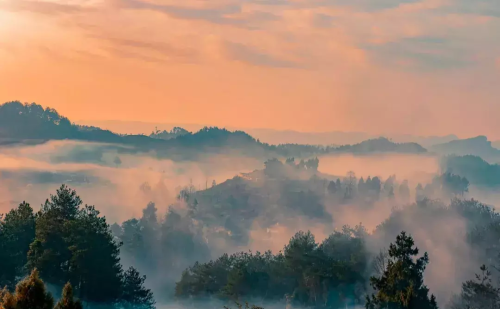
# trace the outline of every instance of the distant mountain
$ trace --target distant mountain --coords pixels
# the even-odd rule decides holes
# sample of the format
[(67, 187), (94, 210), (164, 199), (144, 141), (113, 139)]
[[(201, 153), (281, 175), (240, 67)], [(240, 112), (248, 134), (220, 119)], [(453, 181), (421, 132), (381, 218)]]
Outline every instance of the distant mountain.
[(420, 145), (416, 143), (395, 143), (391, 141), (386, 138), (381, 137), (381, 138), (367, 140), (357, 144), (353, 145), (347, 145), (338, 147), (334, 150), (337, 152), (346, 152), (359, 154), (372, 153), (388, 152), (403, 153), (424, 153), (428, 151)]
[[(273, 144), (288, 143), (293, 143), (319, 145), (340, 145), (360, 143), (369, 139), (377, 139), (381, 135), (375, 135), (362, 132), (343, 132), (339, 131), (323, 132), (301, 132), (289, 130), (257, 129), (245, 129), (245, 131), (264, 142)], [(386, 134), (384, 136), (397, 143), (417, 143), (426, 148), (433, 145), (447, 142), (458, 139), (456, 135), (438, 136), (418, 136), (406, 134)]]
[(486, 160), (491, 161), (496, 161), (500, 160), (500, 150), (493, 147), (491, 142), (487, 138), (486, 136), (478, 136), (473, 138), (450, 141), (451, 142), (435, 145), (431, 147), (430, 146), (430, 150), (439, 154), (444, 155), (453, 155), (462, 156), (469, 155), (478, 156)]
[[(330, 146), (351, 144), (355, 144), (370, 139), (375, 139), (381, 136), (384, 136), (397, 143), (417, 143), (426, 148), (438, 144), (445, 143), (459, 138), (455, 135), (437, 136), (419, 136), (408, 134), (385, 134), (381, 135), (358, 132), (329, 131), (325, 132), (303, 132), (291, 130), (283, 130), (260, 128), (225, 127), (231, 131), (244, 131), (264, 143), (273, 144), (301, 144)], [(163, 123), (132, 121), (121, 121), (115, 120), (101, 121), (81, 120), (77, 124), (95, 126), (123, 134), (142, 134), (149, 133), (155, 126), (161, 130), (170, 129), (177, 127), (181, 127), (189, 131), (195, 132), (208, 125), (184, 123)]]
[(477, 156), (467, 155), (465, 156), (449, 156), (444, 158), (442, 164), (442, 170), (451, 172), (467, 178), (471, 184), (481, 187), (500, 187), (500, 165), (496, 164), (491, 164)]
[(406, 153), (425, 153), (426, 149), (415, 143), (395, 143), (385, 138), (371, 139), (354, 145), (334, 146), (321, 146), (294, 144), (288, 144), (272, 145), (264, 143), (242, 131), (234, 131), (213, 127), (206, 127), (194, 133), (178, 128), (171, 131), (155, 131), (150, 136), (142, 135), (125, 135), (116, 133), (96, 127), (72, 124), (69, 119), (59, 114), (56, 110), (35, 104), (23, 104), (19, 102), (10, 102), (0, 105), (0, 144), (33, 143), (51, 140), (75, 140), (127, 145), (128, 148), (119, 147), (119, 152), (153, 152), (162, 157), (184, 160), (208, 153), (224, 153), (231, 152), (260, 158), (283, 157), (293, 157), (302, 158), (327, 154), (346, 153), (362, 154), (387, 152)]
[(181, 127), (175, 127), (169, 131), (165, 130), (161, 131), (157, 129), (150, 134), (149, 137), (160, 139), (167, 140), (175, 138), (179, 136), (186, 135), (192, 133)]

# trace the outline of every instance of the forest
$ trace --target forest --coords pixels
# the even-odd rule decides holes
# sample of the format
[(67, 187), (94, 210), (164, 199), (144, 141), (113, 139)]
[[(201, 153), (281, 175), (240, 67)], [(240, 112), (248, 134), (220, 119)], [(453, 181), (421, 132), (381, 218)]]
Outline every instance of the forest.
[[(178, 200), (189, 208), (182, 213), (173, 206), (163, 219), (159, 218), (154, 203), (148, 204), (141, 218), (110, 225), (94, 206), (85, 205), (75, 191), (64, 184), (50, 196), (37, 213), (26, 201), (2, 216), (0, 227), (0, 284), (5, 287), (1, 296), (1, 308), (54, 308), (123, 308), (154, 308), (156, 303), (165, 304), (172, 302), (194, 307), (250, 301), (264, 307), (274, 307), (280, 304), (297, 308), (437, 308), (439, 303), (442, 308), (498, 308), (500, 304), (497, 267), (500, 250), (495, 241), (500, 237), (500, 215), (490, 207), (474, 200), (464, 198), (469, 186), (468, 179), (447, 172), (424, 186), (420, 184), (416, 187), (416, 201), (407, 206), (393, 209), (392, 214), (371, 233), (361, 224), (352, 227), (345, 225), (318, 243), (310, 230), (297, 231), (280, 252), (242, 251), (210, 258), (214, 253), (202, 231), (214, 224), (199, 208), (207, 201), (203, 194), (220, 189), (221, 184), (200, 192), (188, 187), (179, 193)], [(467, 242), (483, 264), (475, 265), (476, 273), (462, 283), (461, 291), (455, 291), (449, 299), (441, 300), (424, 284), (424, 273), (433, 256), (419, 250), (403, 219), (409, 216), (419, 223), (438, 224), (458, 215), (467, 221)], [(322, 187), (326, 195), (320, 199), (332, 199), (340, 206), (350, 200), (364, 201), (366, 207), (381, 199), (408, 203), (410, 189), (406, 180), (398, 184), (394, 175), (382, 182), (378, 177), (357, 180), (353, 172), (342, 179), (328, 181), (315, 174), (304, 182), (312, 188)], [(275, 159), (267, 162), (264, 171), (268, 181), (285, 181), (303, 170), (316, 171), (318, 160), (295, 163), (291, 157), (285, 164)], [(296, 203), (306, 205), (320, 204), (316, 193), (310, 189), (309, 193), (298, 194)], [(156, 295), (147, 287), (148, 280), (137, 269), (158, 274), (151, 277)], [(396, 235), (391, 241), (376, 247), (388, 235)], [(438, 196), (451, 198), (450, 204), (442, 203)], [(245, 237), (235, 235), (233, 241), (245, 242)], [(316, 213), (309, 213), (302, 209), (302, 215), (315, 217)], [(233, 208), (239, 203), (234, 197), (229, 206)], [(245, 209), (236, 209), (233, 216)]]
[[(155, 130), (149, 135), (121, 135), (97, 128), (75, 125), (54, 110), (37, 105), (14, 102), (0, 106), (1, 159), (0, 184), (4, 213), (0, 217), (0, 287), (0, 308), (219, 308), (326, 308), (369, 308), (500, 308), (500, 215), (490, 203), (479, 202), (484, 197), (494, 201), (500, 177), (496, 161), (487, 161), (477, 156), (448, 154), (445, 143), (438, 148), (448, 155), (441, 156), (413, 143), (395, 143), (383, 137), (345, 146), (273, 145), (262, 143), (245, 133), (207, 127), (194, 134), (178, 127), (168, 131)], [(408, 158), (417, 171), (425, 168), (418, 165), (429, 161), (439, 163), (427, 173), (410, 175), (402, 169), (392, 169), (403, 176), (388, 173), (383, 166), (372, 173), (359, 169), (340, 175), (325, 172), (325, 161), (349, 158), (383, 163), (388, 153), (397, 154), (389, 159)], [(207, 177), (244, 159), (248, 160), (226, 173), (219, 181)], [(201, 172), (203, 185), (181, 176), (205, 167), (212, 167)], [(452, 148), (466, 149), (470, 141), (452, 142)], [(481, 138), (472, 142), (486, 144), (486, 153), (492, 144)], [(87, 201), (99, 201), (96, 206), (85, 204), (79, 194)], [(206, 163), (199, 155), (213, 155)], [(29, 203), (46, 201), (39, 205)]]

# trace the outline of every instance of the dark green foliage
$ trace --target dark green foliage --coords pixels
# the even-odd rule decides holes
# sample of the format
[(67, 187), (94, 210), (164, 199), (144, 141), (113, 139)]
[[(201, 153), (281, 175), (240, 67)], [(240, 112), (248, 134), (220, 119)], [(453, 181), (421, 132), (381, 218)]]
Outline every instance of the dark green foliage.
[[(75, 292), (82, 300), (99, 303), (114, 303), (121, 300), (123, 289), (124, 275), (121, 267), (119, 255), (120, 254), (119, 245), (115, 240), (105, 219), (94, 206), (87, 206), (81, 207), (82, 202), (75, 191), (63, 185), (43, 206), (36, 219), (36, 236), (30, 247), (27, 264), (30, 269), (40, 269), (40, 274), (48, 282), (57, 286), (61, 286), (66, 282), (70, 282), (75, 288)], [(154, 213), (150, 213), (155, 206), (153, 205), (146, 210), (144, 220), (154, 220)]]
[(155, 308), (155, 302), (153, 297), (153, 293), (148, 289), (144, 287), (144, 283), (146, 279), (146, 276), (141, 276), (135, 268), (131, 267), (126, 271), (124, 273), (122, 279), (122, 293), (120, 299), (120, 303), (123, 307), (128, 308), (146, 309), (150, 309)]
[(452, 196), (462, 196), (468, 192), (469, 185), (469, 181), (465, 178), (458, 175), (453, 174), (449, 172), (446, 172), (434, 180), (434, 184), (438, 186), (441, 191), (445, 194)]
[(176, 286), (176, 295), (181, 298), (188, 297), (201, 298), (211, 296), (236, 300), (252, 298), (262, 298), (266, 300), (282, 300), (288, 295), (291, 300), (298, 305), (307, 306), (322, 306), (330, 308), (335, 308), (346, 305), (361, 304), (364, 292), (365, 273), (367, 262), (367, 255), (364, 238), (367, 234), (362, 227), (351, 228), (346, 227), (341, 231), (336, 232), (321, 244), (316, 243), (313, 235), (309, 232), (298, 232), (285, 247), (283, 252), (274, 255), (270, 252), (262, 253), (240, 253), (229, 256), (225, 255), (214, 261), (202, 264), (197, 263), (185, 271)]
[[(411, 153), (422, 153), (427, 151), (422, 146), (412, 143), (394, 143), (384, 138), (369, 140), (353, 145), (345, 145), (339, 147), (289, 144), (277, 145), (270, 145), (262, 142), (241, 131), (232, 132), (228, 130), (215, 127), (206, 127), (195, 133), (191, 133), (181, 128), (175, 128), (169, 132), (154, 131), (150, 136), (140, 135), (121, 135), (95, 127), (71, 124), (70, 120), (58, 114), (56, 110), (49, 108), (44, 108), (36, 103), (24, 104), (17, 102), (8, 102), (0, 106), (0, 137), (18, 142), (25, 142), (29, 140), (55, 140), (68, 139), (101, 142), (131, 146), (127, 151), (134, 152), (146, 152), (153, 151), (159, 156), (182, 160), (188, 157), (195, 158), (208, 152), (219, 153), (223, 149), (228, 149), (259, 158), (266, 158), (274, 156), (285, 158), (293, 156), (303, 158), (316, 156), (331, 153), (363, 153), (386, 152)], [(308, 162), (307, 168), (311, 170), (317, 170), (316, 159)]]
[(423, 274), (426, 267), (429, 262), (429, 259), (426, 252), (421, 258), (416, 258), (419, 252), (418, 248), (414, 247), (414, 242), (412, 237), (403, 232), (396, 237), (396, 242), (390, 245), (388, 253), (387, 267), (381, 277), (372, 277), (370, 281), (375, 292), (371, 297), (367, 297), (366, 309), (373, 309), (392, 308), (397, 309), (401, 308), (422, 309), (437, 309), (437, 305), (434, 295), (428, 296), (429, 290), (423, 283)]
[(174, 127), (172, 130), (168, 131), (165, 130), (161, 131), (156, 128), (149, 136), (149, 137), (154, 138), (166, 140), (172, 139), (183, 135), (191, 134), (192, 133), (180, 127)]
[(61, 299), (59, 300), (54, 308), (55, 309), (81, 309), (83, 308), (82, 304), (79, 300), (75, 300), (74, 297), (73, 293), (73, 289), (70, 283), (67, 283), (64, 287), (62, 293)]
[(27, 255), (29, 248), (35, 237), (35, 217), (33, 210), (29, 204), (23, 202), (15, 209), (13, 209), (3, 217), (0, 221), (0, 285), (5, 286), (14, 287), (15, 283), (17, 279), (26, 275), (25, 268), (27, 261)]
[(66, 236), (64, 239), (72, 256), (68, 262), (69, 268), (68, 276), (70, 281), (76, 287), (78, 287), (77, 292), (80, 298), (91, 301), (98, 302), (112, 302), (117, 300), (120, 295), (120, 284), (121, 268), (119, 254), (119, 249), (110, 232), (106, 221), (93, 206), (86, 206), (79, 211), (76, 220), (69, 221), (65, 224)]

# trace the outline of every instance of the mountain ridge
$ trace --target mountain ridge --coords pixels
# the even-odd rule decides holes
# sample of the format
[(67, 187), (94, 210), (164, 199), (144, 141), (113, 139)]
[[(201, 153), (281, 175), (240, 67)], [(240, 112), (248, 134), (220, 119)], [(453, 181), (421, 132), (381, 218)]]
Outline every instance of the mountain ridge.
[(272, 145), (262, 142), (243, 131), (230, 131), (224, 128), (212, 127), (206, 127), (194, 133), (185, 130), (180, 134), (168, 139), (159, 138), (152, 136), (119, 134), (96, 127), (79, 125), (75, 124), (52, 108), (44, 108), (40, 105), (33, 103), (23, 103), (15, 101), (0, 105), (0, 140), (7, 141), (12, 144), (21, 143), (25, 141), (38, 141), (43, 142), (49, 140), (75, 140), (129, 145), (139, 152), (147, 152), (154, 151), (159, 156), (183, 159), (191, 158), (208, 153), (216, 153), (229, 151), (236, 151), (251, 156), (266, 158), (275, 157), (294, 157), (303, 158), (320, 155), (350, 153), (356, 154), (393, 152), (420, 154), (428, 151), (418, 143), (395, 143), (384, 137), (366, 140), (355, 145), (331, 146), (319, 146), (299, 144), (286, 144)]

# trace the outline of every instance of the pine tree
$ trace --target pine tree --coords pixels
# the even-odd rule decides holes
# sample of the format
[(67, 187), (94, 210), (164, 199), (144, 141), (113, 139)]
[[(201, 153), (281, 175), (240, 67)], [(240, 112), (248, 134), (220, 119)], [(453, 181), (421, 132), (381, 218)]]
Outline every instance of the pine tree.
[(73, 289), (70, 283), (68, 282), (64, 287), (62, 292), (62, 296), (60, 300), (59, 300), (54, 309), (81, 309), (83, 308), (82, 303), (78, 300), (74, 300), (73, 291)]
[(18, 283), (14, 294), (5, 292), (0, 307), (2, 309), (53, 309), (54, 301), (50, 293), (46, 291), (45, 283), (39, 278), (38, 270), (34, 269), (29, 277), (26, 278)]
[(460, 309), (464, 308), (469, 309), (496, 309), (500, 308), (500, 288), (495, 287), (492, 283), (491, 274), (487, 267), (484, 264), (480, 269), (482, 274), (476, 274), (476, 280), (468, 280), (462, 284), (462, 291), (459, 297), (455, 298), (450, 307), (453, 309)]
[(14, 288), (16, 278), (23, 277), (27, 275), (24, 267), (27, 261), (27, 255), (31, 243), (35, 237), (35, 217), (33, 210), (29, 204), (23, 202), (16, 208), (7, 213), (4, 218), (0, 220), (0, 286), (8, 285), (9, 287)]
[(121, 302), (124, 308), (130, 308), (154, 309), (155, 302), (151, 290), (144, 287), (144, 283), (146, 279), (146, 276), (141, 276), (135, 268), (131, 267), (123, 274), (122, 283), (122, 289)]
[(423, 283), (423, 273), (429, 261), (427, 253), (422, 257), (415, 259), (419, 252), (418, 248), (414, 247), (414, 240), (403, 231), (397, 238), (395, 243), (390, 245), (389, 252), (389, 256), (386, 269), (380, 278), (372, 277), (370, 281), (375, 293), (371, 297), (367, 297), (366, 309), (371, 309), (400, 309), (404, 308), (413, 309), (438, 309), (434, 295), (428, 296), (429, 290)]

